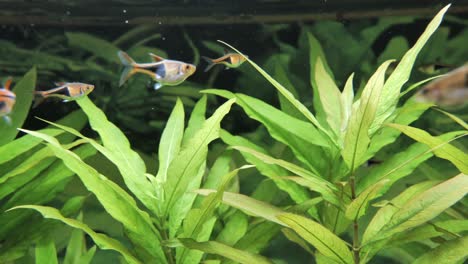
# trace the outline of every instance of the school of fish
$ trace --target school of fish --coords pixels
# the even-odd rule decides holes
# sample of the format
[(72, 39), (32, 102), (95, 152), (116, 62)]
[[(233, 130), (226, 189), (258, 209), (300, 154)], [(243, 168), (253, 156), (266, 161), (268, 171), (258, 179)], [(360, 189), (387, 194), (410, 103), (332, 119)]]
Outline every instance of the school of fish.
[[(157, 90), (164, 86), (173, 86), (181, 84), (189, 77), (194, 74), (197, 68), (192, 64), (180, 61), (166, 59), (154, 54), (150, 53), (151, 62), (138, 63), (122, 50), (117, 54), (124, 68), (119, 81), (119, 86), (121, 86), (131, 77), (137, 73), (145, 74), (150, 77), (155, 82), (154, 89)], [(443, 108), (453, 108), (463, 106), (468, 102), (468, 63), (460, 67), (431, 82), (423, 87), (414, 96), (416, 102), (429, 102), (434, 103)], [(57, 98), (61, 99), (65, 102), (77, 100), (91, 93), (94, 89), (94, 85), (78, 82), (58, 82), (55, 87), (47, 90), (35, 91), (35, 102), (33, 107), (37, 106), (44, 100), (48, 98)], [(8, 78), (0, 89), (0, 117), (9, 124), (11, 124), (11, 116), (16, 100), (16, 95), (10, 88), (12, 82), (12, 78)], [(239, 67), (246, 61), (248, 57), (237, 53), (233, 53), (225, 50), (224, 55), (215, 59), (201, 56), (208, 64), (204, 71), (207, 72), (216, 65), (224, 65), (226, 69)], [(428, 71), (437, 69), (438, 65), (421, 67), (420, 71), (424, 70)]]
[[(125, 51), (118, 51), (118, 55), (124, 68), (119, 81), (119, 86), (121, 86), (132, 76), (137, 73), (141, 73), (150, 76), (155, 82), (154, 89), (157, 90), (163, 86), (174, 86), (182, 83), (189, 77), (195, 73), (196, 69), (195, 65), (181, 61), (165, 59), (157, 55), (150, 53), (151, 62), (143, 63), (136, 63)], [(46, 90), (34, 91), (34, 109), (46, 99), (51, 98), (57, 98), (67, 102), (77, 100), (91, 93), (95, 89), (94, 85), (78, 82), (57, 82), (56, 87)], [(12, 82), (12, 78), (8, 78), (0, 89), (0, 118), (11, 125), (11, 120), (10, 116), (16, 102), (16, 95), (10, 88)], [(246, 59), (242, 55), (235, 53), (230, 53), (226, 51), (224, 55), (217, 59), (211, 59), (204, 57), (209, 63), (207, 70), (217, 64), (223, 64), (228, 68), (238, 68)]]

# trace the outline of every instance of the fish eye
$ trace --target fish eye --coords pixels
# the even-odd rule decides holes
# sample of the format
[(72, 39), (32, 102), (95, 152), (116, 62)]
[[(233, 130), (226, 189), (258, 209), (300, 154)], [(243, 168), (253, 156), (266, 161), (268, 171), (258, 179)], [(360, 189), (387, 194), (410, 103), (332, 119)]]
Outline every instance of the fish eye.
[(185, 70), (189, 70), (190, 68), (190, 66), (189, 65), (185, 65)]
[(430, 89), (424, 89), (420, 92), (424, 95), (428, 94), (429, 90)]

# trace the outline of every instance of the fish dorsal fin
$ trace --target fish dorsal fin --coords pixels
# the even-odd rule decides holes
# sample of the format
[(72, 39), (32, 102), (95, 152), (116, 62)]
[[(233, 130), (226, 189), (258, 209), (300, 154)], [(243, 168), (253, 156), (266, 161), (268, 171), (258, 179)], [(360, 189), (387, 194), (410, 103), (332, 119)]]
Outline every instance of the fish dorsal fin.
[(151, 53), (149, 53), (149, 54), (154, 62), (159, 62), (165, 60), (165, 59), (155, 54)]
[(57, 86), (63, 86), (67, 83), (65, 82), (55, 82), (54, 84)]
[(10, 88), (12, 81), (12, 77), (8, 77), (4, 84), (4, 88), (7, 90), (10, 90)]

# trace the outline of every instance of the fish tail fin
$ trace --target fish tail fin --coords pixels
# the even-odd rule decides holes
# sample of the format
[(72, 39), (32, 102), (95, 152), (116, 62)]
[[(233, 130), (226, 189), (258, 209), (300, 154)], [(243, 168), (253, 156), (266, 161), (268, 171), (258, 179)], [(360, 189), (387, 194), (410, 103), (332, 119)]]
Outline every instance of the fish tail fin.
[(205, 72), (209, 71), (215, 64), (212, 59), (204, 56), (201, 56), (201, 58), (203, 58), (208, 64), (204, 71)]
[(125, 68), (122, 72), (119, 82), (119, 86), (121, 86), (136, 72), (135, 69), (137, 63), (126, 53), (122, 51), (118, 51), (118, 55), (121, 61)]
[(119, 86), (122, 86), (132, 75), (136, 73), (136, 68), (132, 66), (125, 66), (120, 77), (119, 84)]
[(42, 91), (35, 91), (34, 94), (34, 103), (32, 107), (32, 108), (36, 108), (38, 106), (45, 100), (46, 96), (44, 92)]

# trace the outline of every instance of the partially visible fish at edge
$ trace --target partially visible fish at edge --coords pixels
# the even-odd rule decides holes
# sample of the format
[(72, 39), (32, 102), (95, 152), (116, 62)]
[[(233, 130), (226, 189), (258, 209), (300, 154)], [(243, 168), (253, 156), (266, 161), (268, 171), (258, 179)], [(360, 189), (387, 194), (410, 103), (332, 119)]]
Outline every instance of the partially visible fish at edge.
[(154, 87), (155, 91), (165, 85), (172, 86), (178, 85), (184, 81), (196, 71), (196, 67), (195, 65), (179, 61), (166, 59), (151, 53), (149, 54), (153, 61), (149, 63), (137, 63), (126, 53), (119, 50), (118, 55), (122, 63), (125, 67), (120, 77), (119, 86), (121, 86), (132, 76), (137, 73), (142, 73), (151, 77), (156, 83)]
[(5, 82), (2, 88), (0, 88), (0, 117), (2, 117), (6, 123), (11, 124), (11, 120), (9, 116), (16, 102), (16, 95), (10, 90), (11, 82), (12, 84), (12, 79), (10, 76)]
[(463, 107), (468, 101), (468, 64), (464, 65), (449, 72), (443, 76), (434, 80), (425, 86), (415, 94), (415, 101), (420, 102), (429, 102), (434, 103), (443, 108)]

